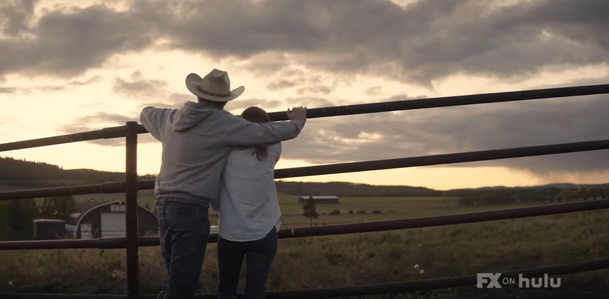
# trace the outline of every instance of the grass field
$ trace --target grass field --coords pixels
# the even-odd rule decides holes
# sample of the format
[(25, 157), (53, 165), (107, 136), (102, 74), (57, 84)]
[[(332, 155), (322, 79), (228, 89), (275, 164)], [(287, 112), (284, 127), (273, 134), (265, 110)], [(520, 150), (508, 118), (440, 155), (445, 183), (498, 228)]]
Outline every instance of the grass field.
[[(337, 224), (411, 218), (465, 213), (519, 207), (524, 206), (515, 204), (489, 206), (463, 207), (458, 205), (459, 197), (339, 197), (339, 204), (316, 204), (316, 210), (320, 216), (313, 221), (318, 225)], [(279, 202), (283, 217), (283, 223), (282, 228), (290, 228), (306, 226), (310, 226), (310, 220), (302, 215), (303, 211), (302, 205), (297, 202), (299, 196), (279, 193)], [(138, 202), (139, 206), (147, 206), (154, 210), (156, 198), (150, 192), (140, 191)], [(214, 212), (210, 210), (210, 221), (212, 225), (217, 225), (217, 217), (213, 217)], [(340, 215), (330, 215), (333, 210), (339, 210)]]
[[(269, 289), (278, 290), (334, 287), (384, 283), (465, 275), (474, 275), (479, 272), (496, 272), (605, 258), (609, 255), (609, 211), (601, 210), (539, 217), (395, 231), (287, 239), (280, 240), (278, 253), (269, 278)], [(125, 293), (125, 250), (74, 249), (70, 250), (4, 251), (0, 258), (0, 291), (87, 293)], [(458, 207), (456, 197), (399, 197), (381, 198), (341, 197), (340, 204), (316, 206), (320, 216), (316, 221), (317, 225), (408, 218), (474, 212), (493, 209), (521, 207), (528, 205)], [(609, 271), (603, 270), (561, 276), (562, 288), (537, 290), (510, 288), (484, 290), (469, 287), (413, 292), (367, 297), (374, 298), (600, 298), (609, 292)], [(140, 281), (143, 293), (156, 293), (166, 276), (158, 247), (140, 247)], [(280, 203), (284, 218), (284, 227), (309, 226), (309, 219), (302, 216), (302, 206), (296, 203), (298, 197), (280, 194)], [(214, 292), (217, 275), (216, 266), (216, 244), (209, 244), (201, 280), (201, 292)], [(154, 206), (153, 196), (141, 195), (140, 205)], [(341, 215), (327, 215), (333, 210), (340, 210)], [(349, 214), (349, 210), (366, 212)]]
[[(313, 221), (319, 225), (376, 221), (435, 216), (475, 212), (520, 207), (524, 206), (515, 204), (488, 206), (463, 207), (458, 205), (459, 197), (340, 197), (340, 204), (317, 204), (316, 209), (320, 217)], [(302, 215), (303, 211), (302, 205), (297, 203), (297, 196), (283, 194), (279, 194), (281, 208), (284, 218), (283, 227), (297, 227), (310, 225), (310, 220)], [(340, 215), (330, 215), (333, 210), (339, 210)]]

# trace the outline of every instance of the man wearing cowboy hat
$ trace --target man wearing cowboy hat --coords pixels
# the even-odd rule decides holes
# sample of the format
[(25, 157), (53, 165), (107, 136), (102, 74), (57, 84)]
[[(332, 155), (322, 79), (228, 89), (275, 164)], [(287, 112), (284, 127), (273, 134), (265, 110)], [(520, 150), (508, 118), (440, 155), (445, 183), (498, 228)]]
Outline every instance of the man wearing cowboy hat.
[(143, 125), (163, 145), (161, 168), (155, 183), (161, 249), (166, 265), (169, 278), (158, 298), (192, 298), (196, 292), (210, 229), (208, 214), (209, 205), (216, 209), (221, 176), (228, 153), (233, 147), (275, 143), (294, 138), (301, 132), (306, 120), (306, 107), (296, 107), (287, 111), (289, 122), (252, 123), (231, 114), (223, 109), (225, 104), (241, 95), (244, 90), (243, 85), (231, 91), (228, 73), (215, 69), (202, 78), (196, 74), (189, 74), (186, 78), (186, 87), (198, 98), (198, 102), (187, 102), (179, 109), (166, 109), (147, 107), (141, 112), (140, 119)]

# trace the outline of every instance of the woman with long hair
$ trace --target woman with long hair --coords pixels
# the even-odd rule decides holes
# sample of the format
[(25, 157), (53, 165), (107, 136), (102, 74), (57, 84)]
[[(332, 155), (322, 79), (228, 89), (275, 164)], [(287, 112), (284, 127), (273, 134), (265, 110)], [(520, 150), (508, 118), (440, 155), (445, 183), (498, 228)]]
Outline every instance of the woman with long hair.
[[(234, 148), (229, 154), (223, 173), (219, 201), (219, 215), (218, 266), (219, 271), (218, 286), (218, 298), (236, 298), (240, 272), (244, 258), (247, 270), (244, 294), (246, 298), (263, 298), (269, 271), (277, 250), (277, 233), (282, 222), (282, 215), (279, 207), (274, 177), (274, 168), (281, 154), (282, 146), (280, 142), (272, 144), (260, 144), (253, 147)], [(249, 121), (257, 123), (264, 123), (271, 121), (263, 109), (256, 107), (249, 107), (242, 112), (241, 117)]]

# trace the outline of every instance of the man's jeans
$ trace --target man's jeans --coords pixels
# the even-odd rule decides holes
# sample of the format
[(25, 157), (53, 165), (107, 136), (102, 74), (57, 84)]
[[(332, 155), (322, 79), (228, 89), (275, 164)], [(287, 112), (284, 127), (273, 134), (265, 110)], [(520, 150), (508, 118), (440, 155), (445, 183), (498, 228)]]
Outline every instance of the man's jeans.
[(271, 265), (277, 251), (277, 233), (274, 227), (265, 237), (259, 240), (242, 242), (229, 241), (220, 237), (218, 241), (218, 267), (219, 271), (218, 290), (218, 298), (222, 299), (227, 298), (237, 298), (236, 294), (239, 280), (240, 272), (244, 258), (245, 256), (247, 271), (244, 298), (264, 298), (265, 288)]
[(183, 203), (180, 198), (172, 197), (165, 197), (157, 199), (157, 209), (161, 251), (167, 267), (168, 280), (157, 298), (162, 299), (188, 299), (193, 297), (197, 289), (210, 230), (210, 225), (208, 217), (208, 204), (196, 205)]

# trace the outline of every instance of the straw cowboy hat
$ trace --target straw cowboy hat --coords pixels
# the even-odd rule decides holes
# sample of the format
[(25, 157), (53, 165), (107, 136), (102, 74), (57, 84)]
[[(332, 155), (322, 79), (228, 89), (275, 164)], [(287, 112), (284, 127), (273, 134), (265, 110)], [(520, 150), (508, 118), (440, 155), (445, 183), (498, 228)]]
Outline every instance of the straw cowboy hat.
[(226, 102), (235, 99), (243, 93), (245, 87), (241, 86), (233, 90), (230, 89), (230, 81), (227, 72), (216, 69), (214, 69), (202, 78), (198, 75), (194, 73), (189, 74), (185, 80), (188, 90), (198, 97), (211, 101), (222, 102)]

